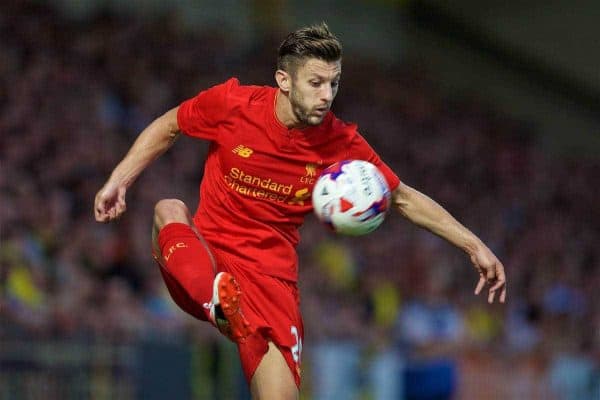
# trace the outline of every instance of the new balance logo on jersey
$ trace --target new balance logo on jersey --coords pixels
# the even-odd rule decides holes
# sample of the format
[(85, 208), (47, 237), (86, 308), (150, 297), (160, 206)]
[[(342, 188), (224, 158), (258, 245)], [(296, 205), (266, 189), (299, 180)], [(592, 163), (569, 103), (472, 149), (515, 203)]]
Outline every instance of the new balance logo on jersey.
[(232, 150), (232, 152), (244, 158), (249, 158), (253, 152), (253, 150), (248, 147), (245, 146), (240, 144)]

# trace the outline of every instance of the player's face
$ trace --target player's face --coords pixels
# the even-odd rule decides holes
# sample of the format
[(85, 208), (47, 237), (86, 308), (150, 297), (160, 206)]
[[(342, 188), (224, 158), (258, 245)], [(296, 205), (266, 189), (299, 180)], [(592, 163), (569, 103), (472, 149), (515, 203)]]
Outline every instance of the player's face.
[(311, 58), (298, 68), (294, 75), (291, 83), (289, 97), (293, 113), (298, 121), (303, 125), (312, 126), (319, 125), (327, 114), (338, 91), (341, 74), (341, 60), (333, 62), (329, 62), (314, 58)]

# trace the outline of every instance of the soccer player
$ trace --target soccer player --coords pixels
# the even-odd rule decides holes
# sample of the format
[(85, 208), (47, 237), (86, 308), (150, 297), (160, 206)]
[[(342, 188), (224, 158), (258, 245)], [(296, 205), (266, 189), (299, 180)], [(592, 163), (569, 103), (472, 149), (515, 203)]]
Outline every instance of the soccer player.
[(275, 78), (278, 87), (244, 86), (234, 78), (203, 91), (162, 115), (144, 129), (95, 197), (95, 219), (101, 223), (118, 219), (126, 210), (125, 193), (147, 166), (169, 148), (180, 133), (211, 142), (200, 187), (200, 200), (193, 217), (183, 202), (175, 199), (163, 199), (156, 204), (152, 239), (153, 251), (170, 294), (182, 309), (199, 319), (208, 321), (237, 344), (242, 366), (254, 399), (297, 399), (299, 394), (303, 325), (299, 309), (296, 247), (303, 218), (312, 209), (310, 195), (316, 179), (322, 169), (342, 159), (364, 159), (380, 167), (393, 193), (393, 206), (407, 219), (445, 239), (467, 253), (479, 274), (476, 295), (489, 284), (488, 302), (493, 302), (496, 296), (504, 303), (506, 295), (504, 266), (484, 243), (433, 200), (402, 182), (380, 158), (357, 131), (357, 126), (337, 119), (330, 109), (339, 87), (342, 69), (342, 46), (324, 23), (300, 29), (288, 35), (279, 48)]

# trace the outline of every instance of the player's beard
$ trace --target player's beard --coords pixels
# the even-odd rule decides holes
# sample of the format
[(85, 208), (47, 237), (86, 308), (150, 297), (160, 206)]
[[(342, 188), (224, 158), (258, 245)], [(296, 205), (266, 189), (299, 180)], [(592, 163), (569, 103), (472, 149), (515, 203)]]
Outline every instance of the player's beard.
[(304, 105), (303, 97), (296, 89), (295, 91), (293, 87), (290, 91), (289, 99), (291, 106), (292, 111), (299, 123), (305, 126), (318, 126), (323, 120), (326, 114), (325, 112), (320, 116), (312, 113), (316, 110), (311, 108)]

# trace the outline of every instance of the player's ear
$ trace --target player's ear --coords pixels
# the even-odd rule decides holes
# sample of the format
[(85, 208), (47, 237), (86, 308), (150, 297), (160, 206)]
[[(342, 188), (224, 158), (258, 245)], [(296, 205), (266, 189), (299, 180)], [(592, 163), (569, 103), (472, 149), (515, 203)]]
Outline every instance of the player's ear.
[(285, 71), (279, 69), (275, 73), (275, 78), (278, 85), (280, 89), (284, 92), (289, 92), (291, 85), (291, 76)]

